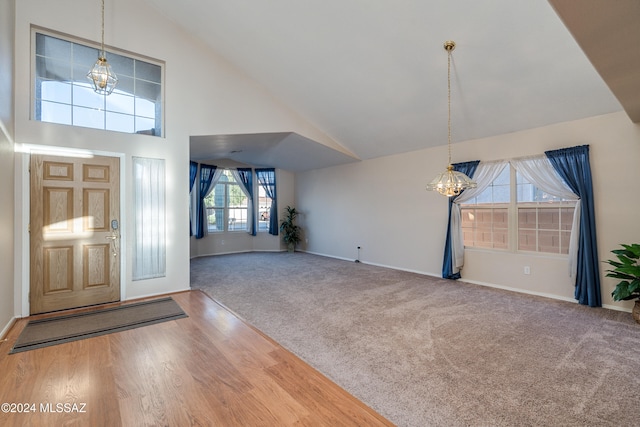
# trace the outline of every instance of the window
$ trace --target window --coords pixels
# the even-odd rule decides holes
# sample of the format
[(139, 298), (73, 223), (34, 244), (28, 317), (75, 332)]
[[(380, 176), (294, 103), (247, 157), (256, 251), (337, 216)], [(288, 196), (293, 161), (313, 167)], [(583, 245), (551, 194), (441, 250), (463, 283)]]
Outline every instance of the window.
[(575, 206), (575, 201), (558, 198), (542, 191), (530, 183), (517, 172), (516, 177), (517, 197), (518, 250), (549, 253), (568, 254), (571, 231)]
[[(260, 168), (255, 169), (256, 177), (259, 185), (258, 186), (261, 192), (259, 192), (259, 201), (269, 206), (269, 217), (265, 220), (264, 225), (261, 222), (259, 228), (266, 227), (266, 230), (269, 234), (277, 236), (279, 232), (278, 222), (277, 203), (276, 173), (274, 168)], [(261, 193), (265, 196), (264, 198), (260, 197)]]
[(466, 247), (484, 248), (500, 250), (513, 250), (560, 254), (568, 254), (570, 237), (575, 205), (575, 201), (552, 196), (537, 188), (510, 166), (504, 168), (500, 175), (481, 193), (461, 205), (463, 239)]
[(224, 170), (220, 178), (211, 191), (204, 199), (207, 212), (208, 228), (208, 232), (244, 231), (248, 231), (248, 199), (233, 176), (230, 170)]
[(266, 232), (269, 230), (270, 216), (271, 207), (272, 203), (272, 199), (267, 195), (265, 190), (262, 185), (258, 185), (258, 225), (259, 223), (258, 231), (262, 232)]
[(509, 168), (504, 168), (500, 175), (496, 178), (492, 184), (477, 196), (461, 206), (462, 222), (462, 229), (465, 246), (485, 248), (508, 249), (508, 218), (510, 199), (510, 179)]
[(33, 118), (39, 121), (131, 133), (137, 133), (162, 136), (162, 66), (124, 55), (108, 52), (107, 58), (118, 78), (118, 83), (113, 93), (107, 96), (95, 93), (86, 75), (97, 59), (99, 49), (70, 41), (58, 36), (54, 36), (34, 31), (35, 47), (35, 91)]

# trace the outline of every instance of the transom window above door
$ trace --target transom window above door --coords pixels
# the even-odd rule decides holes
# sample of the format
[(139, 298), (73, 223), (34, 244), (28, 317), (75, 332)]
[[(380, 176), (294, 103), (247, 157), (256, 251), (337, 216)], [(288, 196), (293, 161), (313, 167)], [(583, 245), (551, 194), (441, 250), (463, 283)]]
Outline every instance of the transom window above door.
[(122, 132), (163, 136), (163, 94), (162, 85), (163, 65), (134, 57), (107, 51), (107, 58), (118, 78), (117, 86), (111, 95), (105, 95), (94, 92), (92, 84), (86, 76), (98, 57), (99, 48), (76, 42), (65, 36), (49, 34), (42, 30), (32, 29), (34, 51), (33, 56), (35, 66), (32, 119), (39, 121)]

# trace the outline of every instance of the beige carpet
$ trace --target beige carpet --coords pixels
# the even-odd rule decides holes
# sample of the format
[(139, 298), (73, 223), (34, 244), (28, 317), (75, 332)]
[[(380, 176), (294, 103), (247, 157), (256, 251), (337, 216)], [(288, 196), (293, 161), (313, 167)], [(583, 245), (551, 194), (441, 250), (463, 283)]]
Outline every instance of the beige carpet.
[(384, 416), (400, 426), (623, 426), (640, 425), (637, 409), (640, 405), (640, 326), (634, 323), (629, 313), (590, 308), (574, 304), (356, 263), (301, 253), (250, 253), (193, 259), (191, 265), (192, 288), (201, 289), (306, 361)]

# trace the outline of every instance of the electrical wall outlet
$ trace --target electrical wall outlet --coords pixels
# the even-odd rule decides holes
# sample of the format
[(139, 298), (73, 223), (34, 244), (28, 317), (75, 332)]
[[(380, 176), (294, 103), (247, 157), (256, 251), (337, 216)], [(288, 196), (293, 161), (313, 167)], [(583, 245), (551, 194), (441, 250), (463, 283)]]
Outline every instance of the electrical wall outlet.
[(530, 270), (530, 266), (524, 266), (524, 274), (526, 275), (530, 275), (531, 271)]

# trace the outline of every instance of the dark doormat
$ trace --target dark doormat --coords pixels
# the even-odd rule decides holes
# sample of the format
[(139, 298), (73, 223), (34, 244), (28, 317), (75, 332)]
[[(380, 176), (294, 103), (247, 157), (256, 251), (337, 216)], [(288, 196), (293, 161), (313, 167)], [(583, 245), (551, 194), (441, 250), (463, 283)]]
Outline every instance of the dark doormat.
[(188, 317), (178, 304), (171, 297), (130, 304), (88, 312), (34, 320), (30, 321), (21, 333), (9, 354), (25, 351), (112, 333), (172, 320)]

